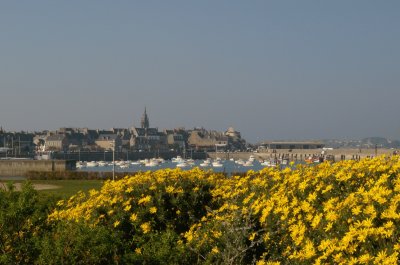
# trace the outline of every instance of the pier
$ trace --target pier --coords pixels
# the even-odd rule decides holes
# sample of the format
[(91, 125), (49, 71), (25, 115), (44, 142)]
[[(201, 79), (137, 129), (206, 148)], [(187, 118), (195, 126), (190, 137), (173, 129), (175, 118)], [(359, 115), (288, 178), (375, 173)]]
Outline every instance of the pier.
[(393, 149), (379, 148), (372, 148), (368, 149), (334, 149), (330, 150), (324, 149), (280, 149), (266, 150), (254, 152), (208, 152), (207, 154), (209, 157), (214, 159), (218, 157), (222, 159), (248, 159), (251, 155), (255, 157), (255, 159), (259, 160), (282, 159), (286, 159), (290, 161), (303, 161), (311, 157), (323, 157), (325, 161), (325, 159), (333, 161), (350, 160), (358, 160), (369, 157), (373, 157), (381, 155), (392, 155), (394, 151)]

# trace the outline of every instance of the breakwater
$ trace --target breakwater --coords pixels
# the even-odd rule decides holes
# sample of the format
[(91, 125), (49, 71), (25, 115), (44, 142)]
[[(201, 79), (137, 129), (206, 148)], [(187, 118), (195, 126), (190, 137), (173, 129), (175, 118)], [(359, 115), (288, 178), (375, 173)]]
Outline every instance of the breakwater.
[(76, 162), (72, 160), (42, 160), (20, 159), (10, 159), (8, 160), (0, 160), (0, 176), (7, 177), (21, 176), (25, 176), (29, 171), (54, 172), (61, 172), (71, 170), (76, 170)]
[(326, 150), (320, 149), (292, 149), (294, 150), (284, 149), (266, 150), (255, 152), (217, 152), (219, 153), (211, 152), (207, 153), (208, 157), (212, 158), (214, 159), (218, 157), (222, 159), (242, 159), (247, 160), (252, 154), (257, 160), (280, 159), (287, 159), (291, 161), (301, 161), (305, 160), (310, 157), (324, 157), (324, 159), (328, 159), (333, 161), (348, 160), (357, 160), (369, 157), (373, 157), (381, 155), (392, 155), (394, 151), (393, 149), (382, 148), (374, 149), (376, 148), (364, 149), (350, 149), (345, 148), (341, 149)]

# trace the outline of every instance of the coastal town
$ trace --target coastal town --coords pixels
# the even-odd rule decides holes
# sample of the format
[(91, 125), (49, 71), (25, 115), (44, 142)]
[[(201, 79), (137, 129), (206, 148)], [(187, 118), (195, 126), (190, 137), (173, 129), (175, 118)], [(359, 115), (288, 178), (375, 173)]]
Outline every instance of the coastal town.
[(48, 153), (101, 152), (115, 150), (119, 152), (154, 152), (163, 153), (170, 152), (183, 153), (187, 151), (203, 152), (219, 150), (244, 151), (249, 147), (245, 140), (241, 138), (241, 134), (233, 128), (229, 128), (224, 132), (199, 128), (188, 129), (183, 128), (165, 129), (161, 131), (156, 127), (151, 127), (148, 115), (145, 109), (140, 122), (140, 127), (122, 128), (112, 128), (108, 130), (100, 129), (78, 128), (63, 128), (53, 131), (44, 131), (31, 133), (25, 132), (8, 132), (1, 128), (0, 131), (0, 148), (2, 156), (8, 155), (17, 157)]
[[(389, 140), (385, 138), (373, 137), (360, 140), (329, 140), (295, 141), (291, 140), (267, 141), (252, 144), (243, 139), (240, 132), (231, 127), (224, 131), (208, 130), (201, 127), (191, 129), (179, 128), (160, 130), (156, 127), (151, 127), (149, 117), (145, 108), (140, 121), (140, 127), (101, 129), (77, 128), (60, 128), (54, 131), (28, 132), (8, 132), (1, 127), (0, 132), (0, 157), (4, 158), (13, 157), (47, 158), (65, 158), (66, 154), (105, 153), (113, 150), (122, 155), (126, 154), (139, 153), (143, 156), (156, 157), (165, 156), (170, 159), (175, 154), (193, 156), (192, 154), (220, 152), (276, 152), (276, 150), (311, 150), (326, 148), (331, 149), (338, 149), (342, 148), (359, 149), (360, 154), (362, 149), (372, 149), (376, 148), (395, 149), (400, 148), (400, 142), (396, 140)], [(103, 155), (106, 161), (109, 155)]]

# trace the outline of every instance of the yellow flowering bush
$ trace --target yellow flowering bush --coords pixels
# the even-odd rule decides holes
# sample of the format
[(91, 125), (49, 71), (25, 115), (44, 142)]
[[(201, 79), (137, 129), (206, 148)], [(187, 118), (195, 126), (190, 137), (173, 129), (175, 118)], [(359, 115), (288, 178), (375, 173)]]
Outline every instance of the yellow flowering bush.
[(193, 263), (248, 264), (398, 264), (400, 245), (400, 160), (398, 156), (382, 157), (357, 161), (326, 162), (318, 165), (299, 165), (294, 168), (288, 167), (282, 170), (267, 168), (258, 172), (250, 171), (244, 176), (225, 177), (224, 175), (195, 169), (189, 171), (169, 170), (141, 173), (114, 182), (109, 180), (100, 191), (92, 191), (87, 195), (80, 193), (66, 201), (58, 202), (59, 207), (48, 218), (50, 223), (65, 220), (86, 223), (91, 226), (104, 226), (119, 231), (127, 238), (133, 255), (143, 256), (152, 251), (147, 242), (164, 231), (171, 248), (189, 249), (192, 256), (189, 260)]
[[(333, 164), (325, 163), (315, 166), (299, 166), (295, 169), (288, 168), (281, 170), (265, 169), (259, 172), (249, 172), (244, 178), (235, 177), (225, 181), (223, 186), (219, 186), (212, 192), (215, 200), (223, 200), (222, 206), (202, 219), (200, 224), (194, 224), (185, 235), (189, 244), (203, 256), (212, 253), (212, 246), (218, 246), (220, 255), (216, 260), (226, 263), (242, 263), (242, 260), (258, 260), (259, 265), (267, 262), (277, 262), (293, 264), (396, 264), (399, 257), (400, 243), (399, 235), (400, 219), (399, 207), (400, 203), (400, 166), (399, 157), (395, 156), (355, 161), (344, 161)], [(217, 237), (209, 231), (218, 230), (225, 236)]]
[[(138, 256), (144, 257), (146, 253), (151, 259), (155, 252), (160, 252), (151, 240), (156, 241), (165, 233), (166, 240), (174, 240), (175, 245), (170, 248), (179, 248), (179, 251), (185, 252), (183, 244), (177, 244), (180, 234), (186, 232), (193, 223), (197, 223), (207, 212), (207, 208), (213, 206), (211, 191), (215, 182), (226, 178), (221, 174), (213, 174), (196, 169), (190, 171), (174, 170), (167, 169), (154, 172), (145, 172), (126, 177), (117, 181), (107, 181), (100, 191), (92, 190), (87, 194), (79, 193), (65, 201), (58, 202), (59, 208), (53, 211), (47, 219), (51, 223), (63, 221), (81, 222), (93, 227), (100, 226), (107, 227), (113, 232), (118, 231), (128, 244), (127, 248), (131, 250), (135, 260), (130, 262), (142, 262)], [(134, 249), (141, 249), (139, 253)]]

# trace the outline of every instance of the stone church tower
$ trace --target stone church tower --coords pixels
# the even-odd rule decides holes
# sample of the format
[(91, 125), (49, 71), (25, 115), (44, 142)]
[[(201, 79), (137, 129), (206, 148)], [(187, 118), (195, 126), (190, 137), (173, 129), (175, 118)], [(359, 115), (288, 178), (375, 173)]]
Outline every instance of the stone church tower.
[(143, 128), (148, 129), (149, 127), (149, 119), (147, 115), (146, 108), (145, 106), (145, 110), (142, 116), (141, 121), (141, 128)]

